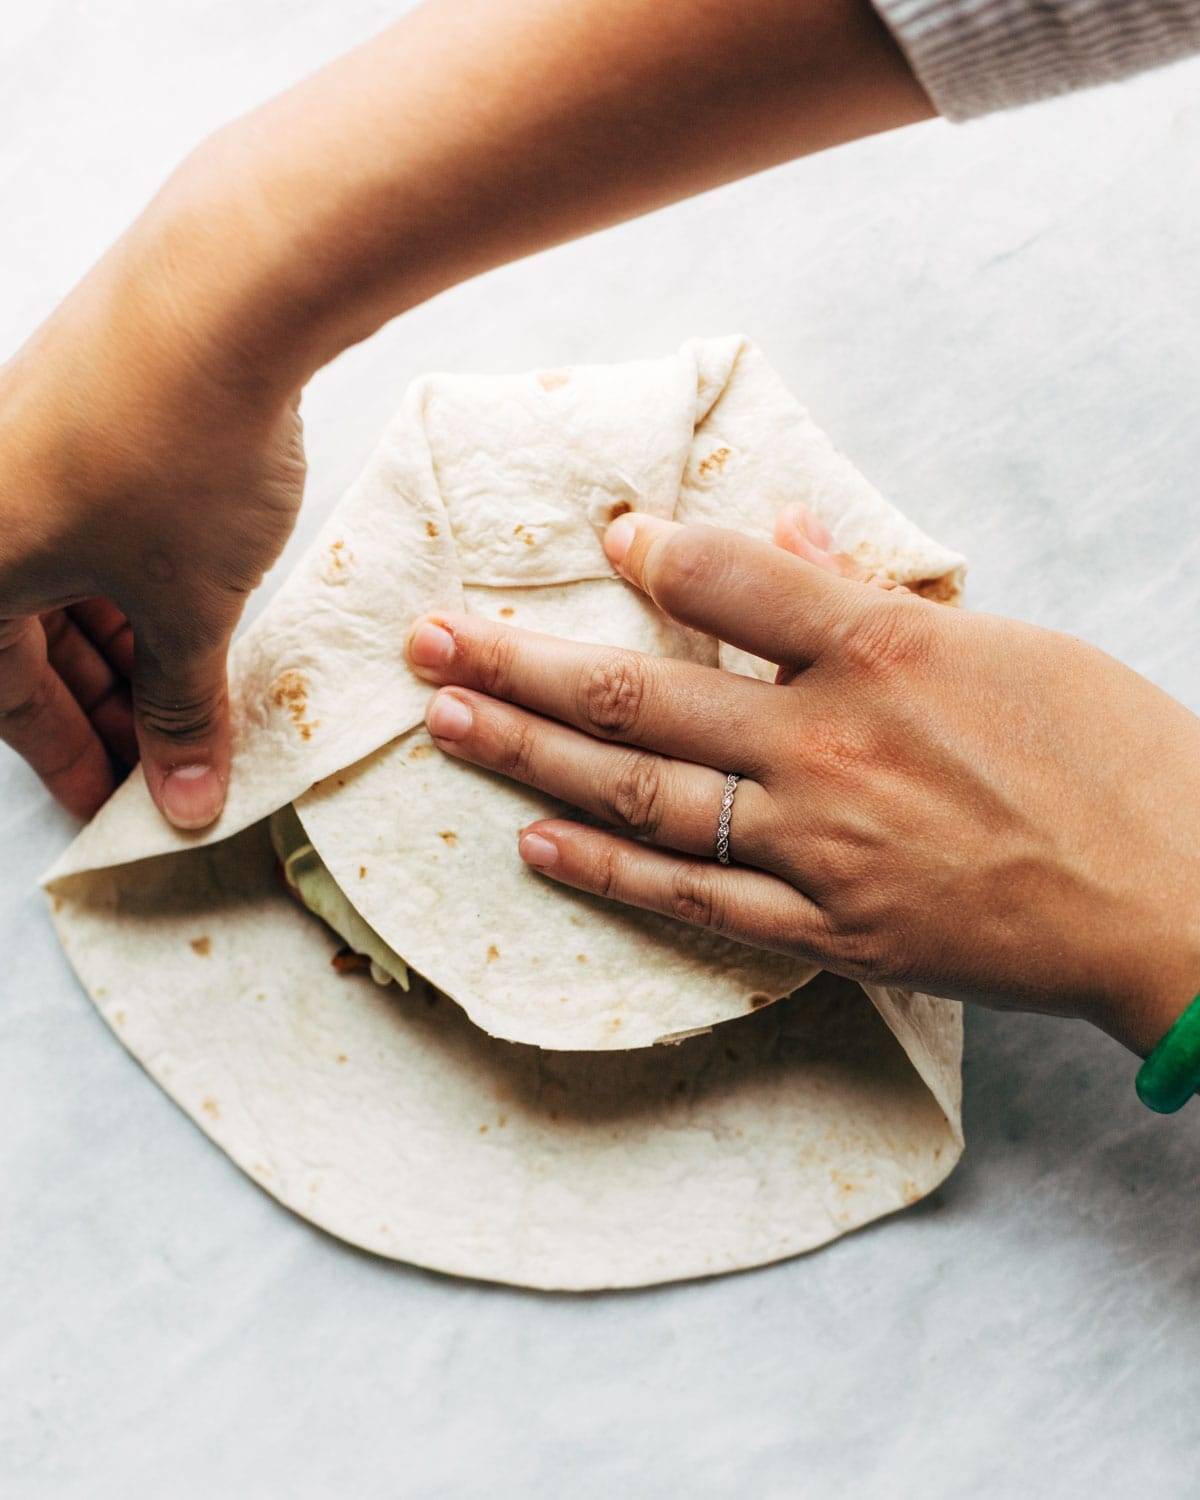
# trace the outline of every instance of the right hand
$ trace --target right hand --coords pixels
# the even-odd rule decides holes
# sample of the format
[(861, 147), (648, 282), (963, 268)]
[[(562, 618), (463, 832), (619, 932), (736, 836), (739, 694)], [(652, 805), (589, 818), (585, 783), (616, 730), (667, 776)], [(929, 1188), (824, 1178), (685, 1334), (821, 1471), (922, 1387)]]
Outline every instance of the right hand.
[(134, 226), (0, 372), (0, 737), (25, 758), (59, 800), (80, 818), (92, 815), (139, 752), (151, 795), (170, 821), (186, 829), (210, 824), (222, 807), (230, 758), (225, 656), (246, 599), (282, 549), (300, 506), (305, 469), (297, 396), (237, 365), (224, 340), (206, 333), (206, 291), (191, 284), (150, 215), (150, 226)]

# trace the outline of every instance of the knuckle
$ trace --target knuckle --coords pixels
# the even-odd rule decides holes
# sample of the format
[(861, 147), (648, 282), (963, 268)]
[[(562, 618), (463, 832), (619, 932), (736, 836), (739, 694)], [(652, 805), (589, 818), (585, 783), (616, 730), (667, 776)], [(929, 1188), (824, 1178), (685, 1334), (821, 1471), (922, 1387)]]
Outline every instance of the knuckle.
[(578, 708), (580, 720), (591, 732), (602, 737), (625, 738), (635, 730), (642, 712), (647, 690), (647, 674), (644, 662), (633, 653), (602, 656), (585, 674), (580, 685)]
[(669, 895), (670, 914), (679, 920), (693, 925), (721, 931), (723, 927), (723, 913), (715, 879), (707, 866), (682, 864), (672, 874)]
[(658, 757), (640, 752), (632, 752), (622, 757), (608, 785), (600, 791), (601, 811), (606, 820), (628, 831), (650, 838), (656, 837), (662, 821), (664, 794), (664, 770), (662, 761)]
[(537, 733), (534, 723), (523, 716), (517, 715), (503, 727), (500, 734), (496, 768), (508, 777), (520, 781), (528, 781), (533, 772), (537, 746)]
[(490, 635), (478, 646), (475, 663), (478, 684), (481, 690), (490, 696), (506, 697), (512, 677), (516, 646), (515, 638), (507, 632), (500, 631)]
[(619, 894), (619, 875), (618, 852), (616, 845), (610, 840), (605, 839), (597, 842), (590, 858), (590, 888), (603, 898), (616, 898)]
[(142, 694), (138, 701), (138, 716), (143, 730), (153, 736), (179, 744), (197, 743), (208, 739), (216, 729), (224, 699), (224, 692), (199, 696), (166, 697), (157, 693)]
[(705, 585), (722, 563), (722, 546), (709, 530), (693, 527), (687, 527), (663, 539), (652, 551), (649, 558), (648, 577), (649, 590), (656, 601), (669, 610)]
[(860, 672), (874, 674), (900, 671), (920, 665), (928, 651), (928, 616), (925, 602), (911, 592), (896, 591), (880, 591), (869, 607), (861, 611), (844, 633), (842, 644), (844, 658)]
[(40, 672), (31, 678), (23, 677), (14, 682), (8, 691), (0, 690), (0, 728), (7, 734), (16, 733), (36, 722), (46, 711), (50, 703), (52, 679), (48, 673)]

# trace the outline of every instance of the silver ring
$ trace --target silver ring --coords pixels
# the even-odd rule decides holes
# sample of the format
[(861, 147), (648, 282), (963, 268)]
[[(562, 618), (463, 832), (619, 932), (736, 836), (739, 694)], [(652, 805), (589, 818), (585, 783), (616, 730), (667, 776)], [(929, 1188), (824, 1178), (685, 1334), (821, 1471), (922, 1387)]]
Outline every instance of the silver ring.
[(730, 864), (730, 826), (735, 795), (740, 778), (738, 774), (730, 773), (726, 775), (716, 835), (716, 858), (721, 865)]

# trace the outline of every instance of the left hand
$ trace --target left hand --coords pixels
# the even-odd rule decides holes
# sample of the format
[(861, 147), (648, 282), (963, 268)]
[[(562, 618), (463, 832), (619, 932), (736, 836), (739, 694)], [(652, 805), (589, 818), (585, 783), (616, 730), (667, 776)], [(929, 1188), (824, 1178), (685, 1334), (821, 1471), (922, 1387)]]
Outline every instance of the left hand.
[[(866, 587), (810, 537), (792, 537), (789, 552), (732, 533), (631, 514), (610, 526), (605, 548), (622, 575), (677, 620), (779, 664), (776, 685), (685, 662), (558, 640), (461, 614), (420, 621), (409, 642), (410, 662), (430, 682), (449, 685), (431, 699), (426, 722), (443, 751), (516, 778), (593, 814), (619, 833), (552, 817), (520, 833), (521, 857), (551, 879), (703, 926), (745, 943), (804, 956), (846, 976), (1015, 1008), (1086, 1017), (1137, 1050), (1148, 1051), (1200, 987), (1200, 720), (1136, 674), (1072, 638), (1007, 620), (946, 609), (905, 591)], [(741, 773), (733, 810), (731, 867), (712, 859), (725, 772)]]

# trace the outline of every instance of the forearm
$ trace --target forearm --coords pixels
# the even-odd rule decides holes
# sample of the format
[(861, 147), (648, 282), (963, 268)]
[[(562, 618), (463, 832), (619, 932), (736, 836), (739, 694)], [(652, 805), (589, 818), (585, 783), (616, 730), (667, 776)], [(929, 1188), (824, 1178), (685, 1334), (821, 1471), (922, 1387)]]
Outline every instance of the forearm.
[(191, 280), (208, 329), (271, 382), (292, 390), (320, 365), (409, 306), (496, 265), (799, 155), (927, 116), (931, 108), (867, 0), (745, 0), (735, 7), (709, 0), (573, 0), (434, 0), (371, 42), (219, 133), (193, 156), (150, 212), (173, 268)]

